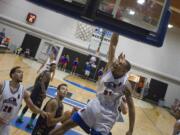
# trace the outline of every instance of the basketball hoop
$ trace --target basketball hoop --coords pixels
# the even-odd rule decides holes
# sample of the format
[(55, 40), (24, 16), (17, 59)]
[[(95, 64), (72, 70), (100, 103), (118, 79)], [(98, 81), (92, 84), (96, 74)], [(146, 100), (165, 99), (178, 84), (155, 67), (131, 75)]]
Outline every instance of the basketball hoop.
[(91, 25), (86, 24), (81, 22), (78, 22), (76, 31), (75, 36), (75, 37), (80, 39), (84, 41), (90, 41), (90, 40), (95, 29), (95, 27)]

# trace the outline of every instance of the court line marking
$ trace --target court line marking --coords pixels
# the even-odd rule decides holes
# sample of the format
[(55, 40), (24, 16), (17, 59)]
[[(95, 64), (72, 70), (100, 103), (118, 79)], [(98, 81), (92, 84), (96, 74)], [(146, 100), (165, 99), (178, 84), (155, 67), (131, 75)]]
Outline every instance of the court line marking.
[[(65, 103), (69, 105), (74, 106), (79, 108), (83, 108), (87, 105), (86, 104), (70, 98), (66, 98), (66, 96), (63, 101)], [(47, 90), (47, 96), (52, 97), (50, 98), (54, 98), (56, 95), (56, 88), (54, 87), (49, 87), (47, 88), (51, 88)], [(53, 90), (53, 92), (49, 92), (52, 91)]]
[[(19, 129), (26, 132), (26, 133), (30, 133), (31, 135), (32, 131), (33, 130), (27, 130), (29, 129), (25, 128), (26, 125), (30, 119), (30, 117), (25, 116), (24, 118), (24, 122), (20, 124), (21, 123), (16, 123), (16, 119), (18, 118), (13, 119), (10, 124), (10, 125)], [(72, 131), (69, 133), (67, 134), (66, 132), (66, 135), (71, 135), (74, 133), (70, 133), (73, 132), (74, 132), (80, 135), (86, 135), (84, 132), (73, 129), (72, 129), (68, 131)], [(37, 123), (37, 117), (33, 123), (35, 123), (32, 125), (35, 125), (36, 121)], [(61, 123), (57, 123), (57, 125), (61, 125)]]
[(92, 89), (81, 85), (75, 82), (70, 81), (66, 79), (63, 80), (77, 87), (89, 92), (94, 93), (96, 94), (97, 92), (96, 91)]

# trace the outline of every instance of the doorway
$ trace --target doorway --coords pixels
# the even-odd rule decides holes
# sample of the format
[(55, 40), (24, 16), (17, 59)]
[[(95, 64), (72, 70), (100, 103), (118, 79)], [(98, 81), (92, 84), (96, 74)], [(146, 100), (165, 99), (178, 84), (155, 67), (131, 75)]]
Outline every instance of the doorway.
[(39, 47), (41, 40), (40, 38), (27, 34), (25, 36), (22, 44), (21, 47), (23, 51), (23, 52), (28, 49), (30, 50), (30, 57), (36, 58), (35, 57), (36, 53)]

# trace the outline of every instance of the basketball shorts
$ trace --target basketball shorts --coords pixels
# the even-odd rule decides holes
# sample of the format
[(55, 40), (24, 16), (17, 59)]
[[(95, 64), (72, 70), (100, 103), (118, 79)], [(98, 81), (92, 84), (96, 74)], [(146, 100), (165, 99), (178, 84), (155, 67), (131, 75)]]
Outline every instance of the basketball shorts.
[(109, 135), (113, 125), (115, 124), (117, 114), (114, 113), (106, 109), (102, 106), (97, 98), (94, 99), (90, 101), (89, 101), (86, 107), (80, 110), (72, 116), (72, 120), (76, 123), (84, 130), (88, 133), (89, 131), (91, 134), (92, 135)]

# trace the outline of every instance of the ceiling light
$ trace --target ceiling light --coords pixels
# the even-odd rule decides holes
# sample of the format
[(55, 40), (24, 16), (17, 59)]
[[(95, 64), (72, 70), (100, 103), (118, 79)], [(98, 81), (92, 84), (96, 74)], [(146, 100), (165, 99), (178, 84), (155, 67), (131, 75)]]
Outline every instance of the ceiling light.
[(72, 3), (72, 0), (63, 0), (70, 3)]
[(98, 30), (101, 32), (103, 32), (103, 29), (101, 28)]
[(168, 23), (168, 28), (173, 28), (173, 25), (169, 24)]
[(143, 5), (145, 2), (145, 0), (137, 0), (137, 3)]
[(130, 15), (135, 15), (135, 11), (131, 10), (129, 12)]

